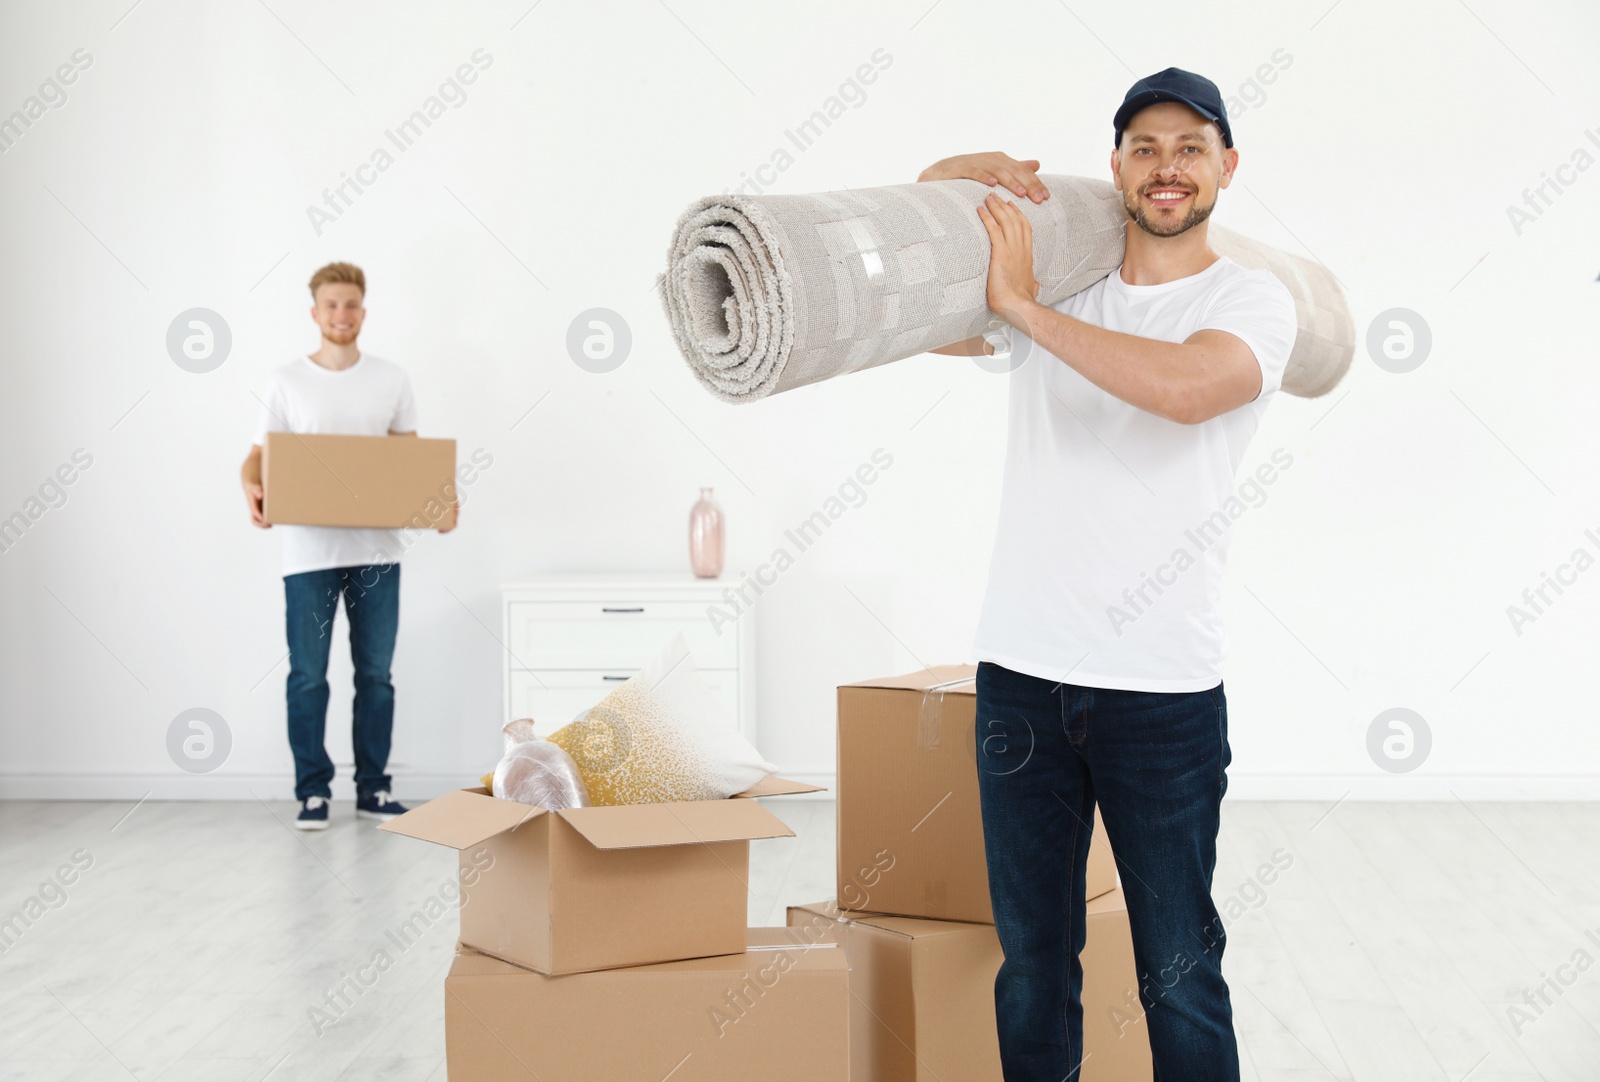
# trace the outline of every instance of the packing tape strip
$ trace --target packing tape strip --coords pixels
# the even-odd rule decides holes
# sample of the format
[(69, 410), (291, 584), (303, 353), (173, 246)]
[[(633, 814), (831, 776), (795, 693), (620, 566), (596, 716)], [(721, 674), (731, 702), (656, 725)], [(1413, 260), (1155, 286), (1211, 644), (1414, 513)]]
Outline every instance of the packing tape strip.
[(939, 746), (942, 731), (943, 709), (945, 693), (948, 689), (975, 682), (975, 676), (930, 685), (924, 688), (919, 707), (917, 735), (917, 746), (920, 750)]
[[(872, 233), (867, 220), (860, 216), (852, 216), (844, 219), (841, 223), (853, 244), (862, 263), (868, 294), (867, 302), (875, 311), (863, 315), (874, 324), (882, 327), (884, 321), (881, 312), (890, 301), (885, 292), (887, 282), (879, 241)], [(858, 345), (845, 367), (844, 372), (855, 372), (868, 365), (875, 356), (881, 335), (865, 337)]]
[(759, 951), (777, 951), (799, 949), (803, 950), (808, 949), (831, 948), (837, 947), (839, 944), (831, 942), (817, 942), (813, 943), (800, 943), (751, 945), (746, 948), (747, 953)]
[(930, 688), (923, 691), (919, 706), (917, 733), (917, 749), (935, 748), (939, 745), (942, 726), (943, 702), (943, 692), (935, 692)]

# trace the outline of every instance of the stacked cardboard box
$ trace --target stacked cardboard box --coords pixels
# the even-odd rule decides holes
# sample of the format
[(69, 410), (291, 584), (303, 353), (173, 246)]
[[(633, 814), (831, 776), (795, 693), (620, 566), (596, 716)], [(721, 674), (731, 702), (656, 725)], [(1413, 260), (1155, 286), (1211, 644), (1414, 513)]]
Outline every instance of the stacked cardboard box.
[(457, 956), (445, 981), (448, 1076), (454, 1082), (542, 1079), (581, 1082), (663, 1078), (749, 1082), (753, 1079), (846, 1081), (848, 1074), (847, 1037), (848, 995), (844, 953), (832, 944), (799, 942), (786, 928), (750, 928), (744, 952), (551, 977), (464, 948)]
[[(908, 675), (847, 685), (838, 690), (838, 875), (836, 900), (788, 907), (788, 922), (798, 942), (837, 942), (845, 948), (851, 987), (850, 1056), (853, 1082), (933, 1082), (957, 1077), (965, 1082), (1001, 1082), (993, 983), (1003, 955), (992, 923), (979, 799), (974, 667), (944, 666)], [(1081, 1082), (1148, 1080), (1153, 1072), (1139, 999), (1126, 906), (1105, 832), (1095, 828), (1087, 866), (1087, 940), (1082, 959), (1085, 1054)]]
[(834, 943), (800, 943), (782, 929), (747, 929), (749, 841), (794, 833), (753, 798), (818, 789), (774, 776), (728, 800), (550, 810), (494, 798), (483, 788), (457, 790), (387, 823), (382, 829), (458, 849), (462, 884), (460, 948), (445, 982), (448, 1073), (453, 1082), (538, 1078), (601, 1082), (624, 1078), (847, 1080), (848, 989), (845, 958)]
[[(749, 842), (794, 833), (753, 798), (814, 791), (819, 788), (773, 776), (729, 800), (554, 810), (495, 799), (484, 788), (460, 789), (386, 824), (383, 829), (458, 849), (462, 887), (460, 947), (445, 982), (448, 1072), (455, 1082), (543, 1077), (583, 1082), (639, 1077), (887, 1082), (1001, 1082), (993, 984), (1002, 956), (989, 905), (981, 814), (972, 667), (945, 667), (839, 688), (838, 899), (788, 907), (788, 928), (746, 928)], [(1096, 829), (1088, 857), (1082, 1082), (1147, 1080), (1151, 1072), (1123, 896), (1103, 830)]]

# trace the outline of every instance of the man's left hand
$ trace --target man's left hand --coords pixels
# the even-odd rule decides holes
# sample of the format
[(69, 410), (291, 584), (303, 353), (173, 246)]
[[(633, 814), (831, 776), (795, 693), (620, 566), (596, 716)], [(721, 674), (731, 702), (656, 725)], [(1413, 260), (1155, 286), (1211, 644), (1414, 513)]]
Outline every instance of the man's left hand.
[(1030, 221), (1014, 203), (991, 193), (977, 209), (989, 236), (991, 247), (987, 284), (987, 300), (989, 308), (1016, 326), (1028, 306), (1034, 302), (1040, 287), (1033, 275), (1033, 250)]

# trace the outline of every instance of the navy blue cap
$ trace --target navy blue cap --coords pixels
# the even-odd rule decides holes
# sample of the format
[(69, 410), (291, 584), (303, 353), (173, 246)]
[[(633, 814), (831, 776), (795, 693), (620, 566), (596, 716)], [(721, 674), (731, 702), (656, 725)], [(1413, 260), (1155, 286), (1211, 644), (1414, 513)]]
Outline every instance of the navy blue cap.
[(1162, 102), (1173, 101), (1185, 104), (1207, 119), (1216, 123), (1222, 132), (1225, 147), (1233, 147), (1231, 129), (1219, 90), (1210, 79), (1173, 66), (1160, 72), (1138, 80), (1128, 91), (1114, 118), (1114, 145), (1119, 147), (1124, 129), (1135, 114), (1147, 106)]

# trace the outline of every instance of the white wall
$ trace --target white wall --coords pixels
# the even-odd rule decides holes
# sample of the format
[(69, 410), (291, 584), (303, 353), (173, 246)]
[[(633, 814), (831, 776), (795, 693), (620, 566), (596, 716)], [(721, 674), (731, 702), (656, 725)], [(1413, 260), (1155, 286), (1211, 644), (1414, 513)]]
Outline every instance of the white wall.
[[(1276, 400), (1245, 459), (1246, 471), (1282, 446), (1296, 463), (1235, 528), (1225, 598), (1234, 794), (1310, 796), (1598, 795), (1600, 745), (1591, 675), (1600, 639), (1600, 570), (1588, 572), (1518, 636), (1505, 609), (1580, 546), (1600, 554), (1600, 500), (1595, 493), (1600, 170), (1571, 167), (1575, 150), (1600, 155), (1600, 80), (1592, 60), (1600, 13), (1584, 3), (1218, 5), (1031, 2), (999, 9), (967, 1), (774, 5), (703, 0), (437, 4), (110, 2), (8, 5), (0, 16), (0, 116), (15, 109), (79, 48), (92, 60), (66, 95), (0, 157), (0, 365), (0, 515), (10, 515), (79, 447), (94, 463), (0, 560), (0, 795), (287, 796), (282, 609), (276, 537), (249, 528), (235, 478), (267, 372), (315, 343), (304, 281), (325, 260), (359, 261), (370, 277), (364, 348), (409, 368), (428, 433), (493, 453), (455, 535), (426, 538), (406, 556), (394, 767), (412, 796), (476, 775), (494, 760), (500, 689), (497, 584), (541, 572), (683, 569), (686, 513), (699, 485), (715, 485), (730, 521), (731, 568), (754, 566), (877, 447), (893, 454), (893, 468), (759, 603), (762, 749), (791, 773), (830, 773), (835, 684), (966, 656), (987, 569), (1004, 438), (1004, 377), (931, 355), (739, 408), (702, 392), (673, 349), (653, 289), (675, 216), (693, 197), (737, 186), (880, 47), (893, 64), (771, 187), (794, 192), (904, 182), (947, 153), (1000, 148), (1064, 173), (1107, 175), (1111, 115), (1132, 79), (1173, 64), (1202, 71), (1234, 95), (1281, 49), (1290, 61), (1233, 121), (1242, 161), (1217, 220), (1328, 264), (1346, 285), (1360, 329), (1387, 308), (1414, 309), (1432, 326), (1433, 353), (1417, 371), (1395, 376), (1362, 355), (1334, 397)], [(318, 236), (306, 212), (478, 48), (493, 59), (466, 96)], [(234, 737), (229, 761), (204, 777), (175, 770), (164, 737), (175, 714), (198, 705), (220, 712)], [(633, 355), (611, 375), (582, 372), (565, 353), (567, 324), (589, 307), (615, 309), (632, 326)], [(1434, 734), (1430, 759), (1410, 775), (1380, 772), (1365, 751), (1368, 722), (1396, 705), (1420, 711)], [(234, 334), (230, 359), (208, 375), (180, 371), (164, 348), (168, 322), (192, 306), (221, 312)], [(1569, 189), (1519, 232), (1506, 209), (1560, 166)], [(332, 730), (348, 726), (348, 663), (336, 652)]]

